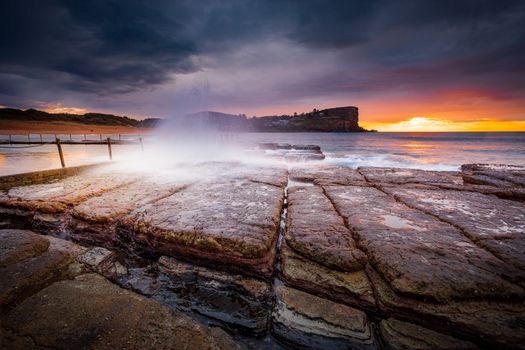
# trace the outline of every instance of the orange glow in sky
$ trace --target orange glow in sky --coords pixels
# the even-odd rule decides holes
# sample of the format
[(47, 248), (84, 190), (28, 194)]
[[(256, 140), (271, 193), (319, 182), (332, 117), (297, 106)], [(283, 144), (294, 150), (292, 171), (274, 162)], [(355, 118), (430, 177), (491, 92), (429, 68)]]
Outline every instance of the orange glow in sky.
[[(309, 112), (314, 108), (321, 109), (352, 105), (359, 107), (359, 122), (363, 128), (387, 132), (439, 132), (456, 131), (460, 132), (473, 131), (525, 131), (525, 100), (515, 96), (503, 96), (495, 90), (479, 89), (469, 89), (451, 89), (417, 95), (411, 94), (405, 95), (392, 92), (379, 96), (369, 96), (365, 98), (335, 98), (328, 101), (324, 99), (308, 99), (289, 105), (283, 105), (261, 106), (261, 108), (212, 108), (212, 110), (235, 114), (245, 113), (249, 116), (277, 115)], [(60, 103), (43, 105), (38, 108), (53, 113), (65, 113), (82, 114), (92, 111), (85, 107), (65, 106)], [(127, 115), (139, 119), (144, 117), (135, 116), (127, 111), (104, 111), (119, 115)], [(161, 115), (151, 117), (170, 117)]]
[(462, 121), (452, 121), (444, 119), (439, 119), (423, 117), (413, 117), (409, 119), (397, 122), (361, 122), (360, 125), (368, 129), (374, 129), (385, 132), (448, 132), (455, 131), (460, 132), (473, 131), (525, 131), (525, 121), (504, 121), (492, 120), (470, 121), (460, 122)]
[(275, 106), (270, 109), (256, 110), (257, 115), (279, 114), (308, 111), (312, 111), (313, 107), (319, 109), (352, 105), (359, 107), (359, 124), (368, 129), (375, 129), (379, 131), (394, 131), (398, 132), (409, 131), (441, 132), (454, 131), (525, 131), (525, 101), (519, 97), (501, 96), (498, 92), (485, 89), (451, 89), (422, 95), (397, 95), (393, 93), (383, 96), (372, 96), (365, 99), (339, 99), (328, 102), (312, 101), (307, 101), (308, 104), (282, 107)]

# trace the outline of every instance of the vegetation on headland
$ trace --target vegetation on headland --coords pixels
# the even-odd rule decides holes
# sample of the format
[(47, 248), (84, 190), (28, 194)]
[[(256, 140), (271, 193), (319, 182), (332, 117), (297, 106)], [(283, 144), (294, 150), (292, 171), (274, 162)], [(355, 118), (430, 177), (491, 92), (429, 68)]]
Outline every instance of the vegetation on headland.
[[(319, 110), (315, 109), (311, 112), (291, 115), (278, 115), (255, 118), (247, 118), (245, 114), (237, 115), (215, 112), (202, 112), (192, 115), (188, 119), (188, 123), (204, 123), (220, 130), (235, 131), (288, 132), (363, 132), (367, 130), (358, 125), (358, 108), (350, 106)], [(24, 110), (9, 108), (0, 108), (0, 126), (10, 124), (28, 125), (28, 129), (35, 130), (46, 125), (47, 129), (60, 125), (63, 130), (69, 126), (76, 130), (84, 127), (92, 131), (93, 127), (135, 129), (145, 129), (154, 127), (165, 120), (158, 118), (148, 118), (139, 120), (125, 116), (119, 116), (111, 114), (95, 113), (76, 114), (64, 113), (50, 113), (33, 109)], [(7, 129), (21, 129), (19, 127)]]
[(8, 120), (34, 122), (68, 122), (92, 125), (115, 126), (121, 126), (143, 128), (153, 127), (159, 119), (155, 118), (148, 118), (143, 120), (139, 120), (124, 116), (118, 116), (110, 114), (96, 113), (87, 113), (82, 115), (65, 113), (50, 113), (43, 111), (32, 109), (23, 110), (10, 108), (0, 108), (0, 121)]

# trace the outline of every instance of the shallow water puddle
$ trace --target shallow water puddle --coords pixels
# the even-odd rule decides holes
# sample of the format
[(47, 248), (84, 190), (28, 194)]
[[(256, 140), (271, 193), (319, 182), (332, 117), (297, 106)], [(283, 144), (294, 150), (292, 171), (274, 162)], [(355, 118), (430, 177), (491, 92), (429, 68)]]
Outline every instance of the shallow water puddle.
[(418, 231), (424, 231), (425, 229), (421, 227), (415, 225), (410, 221), (397, 216), (391, 215), (381, 215), (382, 221), (383, 224), (391, 228), (398, 229), (412, 229)]

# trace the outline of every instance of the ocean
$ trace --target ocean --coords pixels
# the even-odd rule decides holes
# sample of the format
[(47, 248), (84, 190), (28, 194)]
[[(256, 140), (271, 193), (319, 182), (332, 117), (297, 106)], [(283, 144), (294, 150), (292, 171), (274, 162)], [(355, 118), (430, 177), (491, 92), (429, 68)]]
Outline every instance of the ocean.
[[(486, 132), (464, 133), (447, 132), (432, 133), (401, 132), (397, 133), (245, 133), (228, 135), (229, 142), (236, 142), (248, 148), (259, 142), (271, 142), (297, 144), (315, 144), (320, 146), (327, 157), (324, 162), (351, 167), (369, 166), (413, 168), (429, 170), (457, 170), (464, 163), (492, 163), (525, 165), (525, 132)], [(55, 144), (20, 149), (18, 145), (0, 145), (0, 175), (13, 174), (61, 167)], [(108, 160), (108, 151), (106, 145), (63, 145), (67, 165), (72, 166), (99, 162)], [(118, 160), (122, 155), (140, 151), (140, 145), (113, 145), (114, 159)], [(148, 142), (146, 137), (145, 148)]]

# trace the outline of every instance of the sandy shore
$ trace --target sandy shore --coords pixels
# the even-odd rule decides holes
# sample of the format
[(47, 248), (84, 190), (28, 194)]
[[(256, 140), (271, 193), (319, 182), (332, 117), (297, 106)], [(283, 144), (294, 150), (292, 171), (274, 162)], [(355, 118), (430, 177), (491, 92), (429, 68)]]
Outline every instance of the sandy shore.
[(43, 122), (21, 122), (9, 120), (0, 120), (0, 134), (39, 134), (144, 134), (150, 132), (152, 129), (142, 128), (137, 128), (125, 126), (93, 125), (76, 123), (56, 122), (41, 123)]

